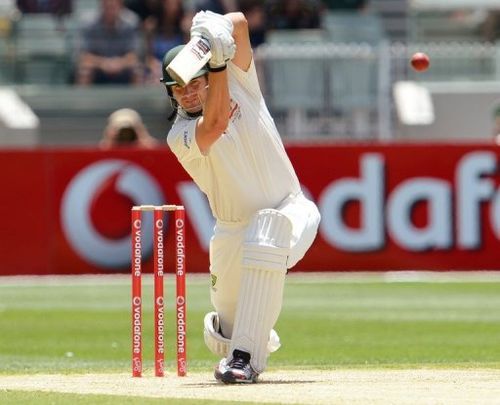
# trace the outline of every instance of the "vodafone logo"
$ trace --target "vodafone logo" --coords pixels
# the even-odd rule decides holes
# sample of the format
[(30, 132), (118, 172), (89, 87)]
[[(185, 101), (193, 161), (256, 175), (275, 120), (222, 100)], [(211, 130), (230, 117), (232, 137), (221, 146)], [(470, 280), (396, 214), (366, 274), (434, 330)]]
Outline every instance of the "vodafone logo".
[[(345, 251), (362, 252), (381, 250), (386, 247), (389, 238), (401, 249), (414, 252), (421, 252), (431, 250), (448, 250), (452, 248), (463, 250), (479, 250), (483, 244), (484, 233), (482, 228), (489, 226), (496, 237), (500, 240), (500, 190), (495, 181), (499, 169), (496, 154), (486, 151), (479, 151), (466, 154), (456, 163), (454, 179), (450, 180), (433, 177), (409, 177), (389, 191), (385, 185), (386, 172), (390, 169), (382, 155), (371, 153), (360, 155), (360, 177), (347, 177), (331, 182), (322, 192), (318, 204), (322, 217), (320, 233), (331, 246)], [(352, 202), (358, 202), (360, 207), (360, 226), (354, 227), (346, 223), (343, 213), (345, 206)], [(424, 226), (418, 226), (413, 222), (412, 213), (417, 204), (425, 202), (428, 219)]]
[[(110, 269), (122, 269), (130, 264), (131, 255), (130, 214), (130, 205), (151, 204), (156, 205), (164, 203), (165, 199), (158, 183), (149, 173), (139, 166), (126, 160), (106, 159), (89, 165), (79, 172), (69, 183), (62, 198), (61, 207), (61, 223), (64, 235), (77, 254), (84, 260), (94, 265)], [(152, 250), (153, 238), (152, 232), (144, 232), (142, 241), (143, 251), (148, 252)], [(152, 229), (152, 217), (145, 215), (142, 221), (142, 229)]]

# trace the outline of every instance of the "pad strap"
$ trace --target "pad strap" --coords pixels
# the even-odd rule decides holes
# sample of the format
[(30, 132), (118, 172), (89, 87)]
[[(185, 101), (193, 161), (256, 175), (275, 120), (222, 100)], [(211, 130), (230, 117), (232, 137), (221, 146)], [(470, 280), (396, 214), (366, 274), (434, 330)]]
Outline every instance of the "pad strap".
[(289, 248), (284, 248), (246, 243), (243, 248), (243, 254), (242, 265), (248, 267), (257, 267), (269, 270), (275, 270), (280, 271), (286, 266), (287, 258), (289, 252)]
[[(215, 312), (210, 312), (205, 315), (204, 322), (204, 341), (210, 351), (214, 354), (221, 357), (227, 357), (230, 348), (231, 340), (225, 337), (219, 332), (220, 328), (218, 314)], [(267, 346), (267, 350), (269, 353), (277, 351), (281, 345), (279, 337), (276, 331), (273, 328), (270, 333), (269, 340)]]

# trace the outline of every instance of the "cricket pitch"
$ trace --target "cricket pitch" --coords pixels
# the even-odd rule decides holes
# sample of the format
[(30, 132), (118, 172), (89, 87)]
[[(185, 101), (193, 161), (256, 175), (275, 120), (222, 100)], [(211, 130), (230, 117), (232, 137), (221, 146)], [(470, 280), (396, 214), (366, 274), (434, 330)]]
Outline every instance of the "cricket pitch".
[(190, 373), (187, 377), (181, 378), (170, 372), (163, 379), (147, 375), (141, 378), (133, 378), (128, 374), (71, 374), (67, 375), (53, 374), (17, 375), (0, 377), (0, 397), (2, 390), (21, 390), (84, 394), (119, 395), (134, 397), (203, 399), (263, 403), (300, 404), (400, 405), (456, 404), (479, 404), (488, 405), (499, 404), (500, 392), (500, 370), (492, 369), (451, 370), (446, 369), (379, 370), (286, 370), (270, 371), (263, 374), (259, 384), (239, 385), (223, 385), (215, 382), (211, 373)]

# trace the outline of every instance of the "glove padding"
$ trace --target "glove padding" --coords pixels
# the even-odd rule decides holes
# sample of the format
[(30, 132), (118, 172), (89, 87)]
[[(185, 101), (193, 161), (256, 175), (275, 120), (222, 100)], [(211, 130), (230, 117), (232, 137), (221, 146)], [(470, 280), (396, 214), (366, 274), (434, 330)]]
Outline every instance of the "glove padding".
[(233, 25), (230, 19), (221, 15), (209, 11), (205, 12), (200, 12), (195, 15), (191, 29), (191, 37), (200, 36), (206, 39), (210, 44), (212, 56), (209, 62), (209, 67), (215, 69), (220, 68), (225, 66), (227, 62), (233, 58), (236, 50), (236, 46), (232, 35)]
[(211, 25), (218, 25), (222, 28), (225, 28), (231, 36), (233, 32), (233, 24), (231, 20), (227, 17), (223, 15), (209, 11), (200, 11), (193, 17), (192, 21), (191, 32), (191, 37), (193, 32), (198, 30), (196, 29), (201, 26), (206, 26), (207, 22)]
[(209, 31), (201, 30), (201, 36), (209, 41), (211, 50), (212, 56), (209, 61), (209, 67), (215, 69), (223, 67), (227, 64), (227, 62), (233, 58), (236, 50), (236, 46), (233, 37), (224, 32), (217, 33), (215, 35)]

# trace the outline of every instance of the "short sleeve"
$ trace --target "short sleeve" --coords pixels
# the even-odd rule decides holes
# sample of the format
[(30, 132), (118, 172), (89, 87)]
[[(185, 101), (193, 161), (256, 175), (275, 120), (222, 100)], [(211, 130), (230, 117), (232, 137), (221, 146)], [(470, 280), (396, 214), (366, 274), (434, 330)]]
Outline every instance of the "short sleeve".
[(247, 72), (243, 70), (233, 63), (228, 63), (229, 70), (231, 74), (230, 76), (230, 80), (234, 78), (234, 79), (251, 94), (257, 98), (261, 98), (262, 95), (259, 83), (256, 69), (253, 57)]
[(182, 163), (188, 162), (192, 160), (204, 157), (199, 148), (195, 139), (196, 127), (196, 120), (182, 120), (174, 123), (167, 137), (167, 142), (171, 150), (177, 156), (178, 160)]

